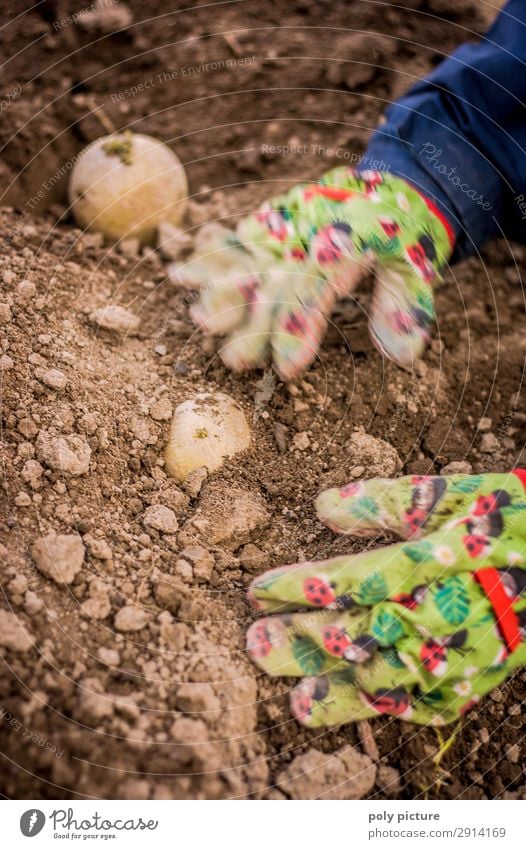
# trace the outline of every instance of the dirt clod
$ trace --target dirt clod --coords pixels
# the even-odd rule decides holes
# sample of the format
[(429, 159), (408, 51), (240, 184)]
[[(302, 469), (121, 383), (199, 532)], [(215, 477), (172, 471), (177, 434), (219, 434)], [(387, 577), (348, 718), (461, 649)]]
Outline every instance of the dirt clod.
[(54, 470), (71, 477), (76, 477), (87, 473), (90, 465), (91, 449), (84, 435), (70, 434), (56, 436), (47, 431), (41, 430), (38, 435), (36, 442), (36, 451), (38, 460)]
[(42, 574), (60, 584), (71, 584), (82, 567), (84, 562), (85, 549), (81, 537), (77, 534), (57, 534), (53, 532), (36, 540), (31, 547), (31, 555), (37, 568)]
[(281, 789), (292, 799), (361, 799), (374, 787), (376, 768), (370, 759), (351, 747), (345, 747), (331, 756), (315, 749), (309, 749), (306, 753), (296, 756), (290, 764), (277, 777), (277, 782)]
[(148, 620), (147, 613), (141, 608), (131, 605), (127, 605), (117, 612), (114, 622), (115, 627), (118, 631), (127, 632), (133, 632), (141, 630), (146, 624)]
[(24, 625), (22, 621), (13, 613), (5, 610), (0, 610), (0, 645), (16, 652), (26, 652), (34, 645), (34, 638), (28, 629)]
[(173, 510), (161, 504), (156, 504), (148, 507), (143, 516), (143, 524), (148, 528), (152, 528), (163, 533), (174, 533), (178, 527), (177, 518)]

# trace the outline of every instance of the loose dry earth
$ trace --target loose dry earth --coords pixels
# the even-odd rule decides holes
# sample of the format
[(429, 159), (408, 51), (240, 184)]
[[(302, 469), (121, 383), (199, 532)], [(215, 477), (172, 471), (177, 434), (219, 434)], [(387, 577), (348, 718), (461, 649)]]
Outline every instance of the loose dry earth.
[[(153, 134), (171, 144), (187, 167), (192, 196), (186, 227), (191, 234), (205, 220), (233, 220), (273, 192), (311, 177), (361, 151), (385, 104), (465, 38), (484, 29), (483, 4), (475, 2), (310, 2), (226, 2), (183, 10), (183, 3), (132, 1), (83, 20), (68, 20), (80, 4), (48, 1), (35, 5), (14, 2), (3, 5), (3, 108), (0, 132), (2, 181), (0, 335), (3, 446), (0, 545), (2, 568), (1, 791), (5, 797), (198, 798), (357, 798), (525, 798), (521, 735), (525, 673), (521, 672), (464, 719), (449, 750), (437, 765), (437, 733), (385, 718), (333, 731), (308, 732), (289, 718), (286, 694), (292, 681), (261, 678), (244, 654), (244, 633), (250, 617), (244, 591), (253, 576), (269, 566), (361, 548), (324, 530), (315, 519), (311, 501), (323, 485), (352, 476), (441, 471), (450, 463), (466, 462), (476, 471), (508, 468), (519, 462), (526, 432), (526, 414), (521, 391), (524, 363), (523, 248), (500, 243), (451, 271), (437, 295), (439, 330), (420, 373), (411, 377), (379, 359), (366, 331), (367, 293), (340, 306), (316, 364), (295, 384), (283, 385), (269, 373), (232, 376), (190, 324), (187, 295), (168, 280), (160, 252), (110, 248), (75, 228), (65, 206), (65, 187), (73, 156), (104, 130), (94, 111), (98, 105), (115, 125)], [(251, 424), (251, 448), (185, 491), (165, 474), (163, 455), (174, 406), (201, 391), (220, 391), (237, 400)], [(265, 145), (304, 145), (304, 152), (285, 156), (267, 153)]]

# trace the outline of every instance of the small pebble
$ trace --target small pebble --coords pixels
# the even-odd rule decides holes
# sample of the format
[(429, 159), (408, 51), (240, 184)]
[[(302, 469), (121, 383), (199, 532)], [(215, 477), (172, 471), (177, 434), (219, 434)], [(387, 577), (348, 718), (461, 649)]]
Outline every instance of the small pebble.
[(115, 627), (118, 631), (127, 632), (133, 632), (141, 630), (146, 624), (148, 620), (146, 612), (138, 607), (129, 605), (120, 609), (116, 615), (114, 621)]
[(130, 238), (121, 240), (118, 247), (119, 253), (123, 256), (130, 258), (136, 258), (139, 254), (140, 247), (140, 243), (138, 238)]
[(491, 454), (499, 450), (500, 445), (498, 438), (492, 433), (488, 432), (483, 434), (480, 443), (480, 451), (483, 453)]
[(304, 451), (310, 447), (310, 442), (308, 434), (305, 432), (301, 432), (294, 435), (292, 442), (292, 448), (297, 450)]
[(178, 559), (175, 565), (175, 573), (180, 579), (186, 583), (191, 583), (193, 580), (193, 570), (191, 565), (188, 561), (183, 559)]
[(90, 32), (101, 32), (107, 34), (120, 31), (125, 29), (133, 23), (134, 17), (133, 13), (127, 5), (123, 2), (116, 2), (114, 0), (110, 3), (106, 0), (96, 0), (84, 10), (84, 14), (79, 14), (77, 24), (80, 28)]
[(36, 288), (35, 284), (28, 280), (22, 280), (18, 285), (18, 294), (21, 299), (26, 300), (33, 298), (36, 294)]
[(369, 479), (374, 477), (389, 478), (393, 477), (400, 471), (402, 464), (395, 448), (389, 443), (358, 430), (351, 437), (347, 445), (351, 462), (354, 461), (351, 468), (362, 467), (364, 470), (361, 476), (365, 476)]
[(165, 396), (152, 404), (149, 412), (151, 417), (156, 421), (169, 421), (172, 416), (172, 405), (168, 397)]
[(35, 615), (42, 610), (44, 605), (42, 601), (38, 595), (32, 591), (27, 590), (25, 594), (24, 607), (29, 616)]
[(53, 389), (59, 391), (65, 388), (67, 381), (65, 374), (61, 371), (53, 368), (47, 371), (42, 375), (41, 379), (44, 384)]
[(163, 533), (174, 533), (178, 528), (178, 524), (176, 516), (173, 510), (161, 504), (156, 504), (148, 507), (145, 511), (143, 517), (143, 523), (146, 527), (150, 527)]
[(92, 324), (99, 328), (123, 335), (133, 336), (138, 333), (140, 325), (140, 319), (135, 315), (124, 307), (117, 305), (110, 305), (95, 310), (90, 314), (89, 319)]
[(12, 315), (11, 310), (9, 304), (4, 302), (0, 302), (0, 323), (9, 323), (12, 319)]
[(390, 766), (381, 764), (378, 767), (376, 782), (377, 787), (384, 792), (388, 797), (393, 798), (397, 797), (401, 789), (401, 783), (400, 774), (398, 770)]
[(17, 495), (14, 500), (15, 505), (18, 507), (25, 507), (30, 506), (32, 502), (30, 497), (26, 492), (20, 491)]
[(104, 561), (108, 561), (112, 559), (112, 550), (106, 540), (92, 537), (86, 534), (83, 538), (84, 543), (90, 555), (98, 560)]
[(104, 663), (108, 665), (118, 667), (120, 662), (120, 655), (118, 651), (114, 649), (110, 649), (103, 647), (99, 647), (97, 654), (98, 658)]
[(332, 754), (325, 753), (313, 748), (309, 748), (294, 757), (290, 763), (277, 775), (276, 782), (291, 799), (327, 799), (350, 800), (363, 798), (374, 786), (376, 775), (376, 767), (369, 758), (350, 746), (346, 746)]
[(201, 546), (192, 546), (184, 549), (181, 553), (181, 558), (192, 564), (192, 570), (194, 579), (199, 582), (208, 582), (212, 575), (215, 561), (214, 557), (208, 550)]
[(33, 490), (38, 490), (41, 485), (41, 479), (44, 472), (43, 466), (36, 460), (29, 458), (24, 464), (21, 471), (21, 478), (28, 483)]
[(510, 763), (518, 763), (520, 759), (520, 746), (516, 743), (506, 747), (506, 757)]
[(161, 254), (164, 259), (173, 261), (178, 260), (188, 251), (192, 249), (193, 245), (193, 237), (179, 228), (167, 222), (162, 222), (158, 228), (158, 248)]
[(441, 469), (440, 475), (444, 476), (451, 475), (462, 474), (471, 475), (473, 470), (472, 466), (469, 462), (465, 461), (455, 461), (448, 464)]
[(108, 595), (105, 593), (101, 592), (83, 602), (81, 606), (82, 613), (90, 619), (103, 620), (111, 613), (111, 604)]

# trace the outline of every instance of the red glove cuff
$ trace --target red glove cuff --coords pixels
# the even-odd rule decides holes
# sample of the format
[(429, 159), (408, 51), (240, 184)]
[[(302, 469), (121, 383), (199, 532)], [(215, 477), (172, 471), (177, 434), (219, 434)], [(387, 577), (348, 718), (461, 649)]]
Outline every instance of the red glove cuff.
[[(498, 570), (492, 567), (488, 567), (474, 571), (474, 576), (486, 594), (495, 614), (498, 629), (510, 653), (518, 648), (522, 640), (518, 615), (513, 608), (515, 599), (509, 596), (506, 591)], [(518, 477), (526, 491), (526, 469), (516, 469), (512, 472)]]

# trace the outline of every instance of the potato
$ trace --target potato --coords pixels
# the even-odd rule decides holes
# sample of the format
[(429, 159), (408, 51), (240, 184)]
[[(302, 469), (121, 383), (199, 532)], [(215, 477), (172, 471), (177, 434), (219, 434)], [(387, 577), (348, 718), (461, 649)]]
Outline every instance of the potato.
[(69, 185), (69, 199), (76, 222), (84, 229), (101, 232), (109, 241), (137, 237), (142, 244), (154, 244), (158, 226), (163, 222), (179, 225), (186, 207), (188, 188), (184, 168), (175, 153), (163, 143), (149, 136), (125, 131), (100, 138), (91, 144), (79, 155), (72, 172)]

